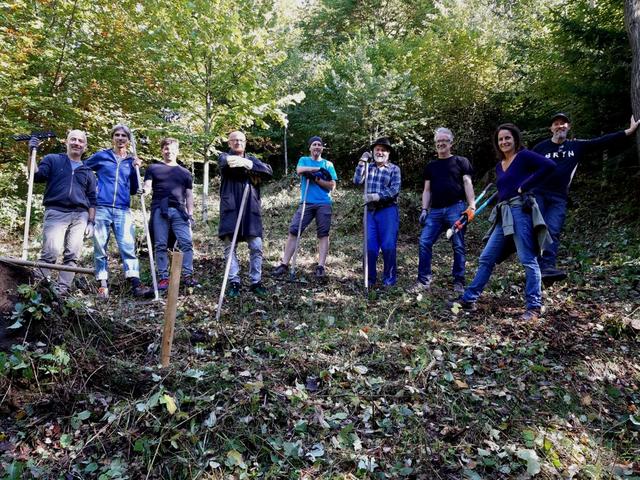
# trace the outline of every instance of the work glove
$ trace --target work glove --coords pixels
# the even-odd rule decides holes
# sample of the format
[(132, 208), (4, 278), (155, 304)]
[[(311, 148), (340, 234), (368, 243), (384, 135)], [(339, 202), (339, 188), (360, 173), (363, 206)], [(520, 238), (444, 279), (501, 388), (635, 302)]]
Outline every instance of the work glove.
[(40, 141), (37, 137), (31, 137), (28, 143), (29, 147), (29, 150), (36, 149), (38, 148), (41, 142)]
[(91, 238), (94, 236), (95, 226), (93, 222), (88, 222), (85, 228), (84, 234), (84, 238)]
[(365, 163), (369, 161), (371, 157), (371, 153), (369, 151), (365, 151), (361, 156), (360, 160), (358, 161), (362, 162), (366, 162)]
[(365, 197), (365, 202), (367, 203), (374, 202), (378, 202), (380, 199), (380, 195), (376, 193), (371, 193), (373, 194), (366, 194)]
[(424, 226), (425, 225), (427, 220), (428, 214), (429, 213), (427, 209), (422, 209), (419, 219), (419, 221), (420, 225)]
[(332, 177), (330, 173), (327, 169), (323, 168), (320, 168), (319, 170), (313, 173), (313, 175), (317, 178), (327, 181), (331, 181)]
[(470, 207), (469, 207), (462, 213), (467, 216), (467, 222), (471, 222), (475, 216), (475, 209), (473, 209)]
[(314, 172), (308, 171), (306, 171), (301, 174), (301, 175), (306, 178), (310, 180), (310, 181), (314, 181), (315, 180), (315, 176)]
[(253, 163), (251, 160), (238, 156), (229, 156), (227, 160), (229, 167), (234, 168), (245, 168), (249, 170), (253, 168)]

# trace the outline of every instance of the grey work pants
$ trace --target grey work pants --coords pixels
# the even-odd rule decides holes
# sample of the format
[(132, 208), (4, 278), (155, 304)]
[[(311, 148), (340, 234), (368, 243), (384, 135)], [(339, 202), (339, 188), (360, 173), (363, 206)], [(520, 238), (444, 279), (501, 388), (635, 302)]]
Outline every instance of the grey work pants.
[[(83, 239), (88, 219), (88, 211), (81, 211), (65, 212), (46, 208), (44, 217), (42, 250), (39, 261), (54, 264), (61, 253), (63, 253), (63, 265), (76, 266), (78, 257), (80, 256), (83, 243)], [(73, 281), (75, 274), (74, 272), (59, 271), (58, 288), (60, 292), (68, 291)], [(41, 268), (35, 270), (35, 276), (40, 279), (51, 275), (51, 269)]]

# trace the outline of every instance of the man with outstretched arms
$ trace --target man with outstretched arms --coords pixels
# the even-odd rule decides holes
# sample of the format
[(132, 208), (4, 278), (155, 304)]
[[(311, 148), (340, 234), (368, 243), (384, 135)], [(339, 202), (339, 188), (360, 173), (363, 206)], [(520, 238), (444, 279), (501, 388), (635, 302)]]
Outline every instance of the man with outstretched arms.
[(94, 254), (96, 277), (100, 283), (98, 295), (101, 299), (109, 298), (108, 279), (108, 257), (107, 252), (110, 236), (113, 231), (121, 258), (125, 275), (135, 296), (147, 296), (151, 292), (139, 280), (140, 271), (135, 249), (135, 228), (130, 210), (131, 195), (136, 193), (139, 188), (135, 167), (140, 165), (140, 160), (128, 151), (132, 136), (130, 129), (126, 125), (118, 124), (111, 130), (113, 148), (98, 151), (85, 162), (97, 175), (97, 203), (94, 242)]
[(238, 241), (247, 241), (250, 257), (249, 273), (250, 281), (250, 290), (256, 295), (261, 297), (266, 296), (267, 292), (261, 282), (262, 272), (263, 247), (262, 242), (263, 230), (262, 225), (260, 187), (262, 180), (270, 179), (273, 173), (271, 166), (250, 155), (246, 154), (246, 137), (242, 131), (235, 131), (230, 133), (228, 138), (229, 152), (220, 154), (218, 161), (221, 173), (220, 198), (220, 219), (218, 237), (225, 242), (225, 259), (231, 254), (231, 265), (229, 275), (230, 286), (228, 296), (234, 298), (240, 295), (241, 284), (239, 264), (235, 249), (231, 252), (231, 243), (245, 188), (248, 184), (249, 192), (244, 211), (241, 218), (238, 234)]
[(376, 265), (379, 252), (382, 251), (384, 267), (383, 272), (383, 285), (387, 287), (395, 285), (397, 281), (397, 264), (396, 260), (397, 240), (399, 228), (399, 211), (397, 203), (401, 184), (401, 174), (398, 166), (390, 162), (390, 156), (393, 152), (393, 148), (389, 139), (384, 137), (376, 140), (371, 146), (373, 153), (373, 162), (368, 162), (368, 158), (365, 154), (359, 161), (355, 171), (353, 181), (357, 186), (365, 183), (365, 168), (367, 168), (367, 187), (365, 193), (365, 201), (367, 205), (367, 244), (368, 282), (369, 286), (374, 286), (376, 282)]
[[(82, 161), (82, 156), (87, 147), (86, 132), (79, 130), (70, 130), (66, 140), (66, 154), (50, 154), (45, 156), (38, 166), (34, 176), (35, 182), (46, 182), (43, 204), (45, 208), (43, 231), (43, 244), (39, 261), (54, 264), (58, 256), (63, 252), (63, 265), (75, 267), (81, 252), (84, 237), (93, 237), (96, 200), (96, 182), (94, 174)], [(60, 270), (55, 291), (60, 295), (65, 295), (70, 291), (75, 273)], [(51, 274), (50, 269), (35, 269), (35, 277), (41, 279)], [(35, 138), (30, 141), (30, 147), (37, 148), (39, 141)]]
[[(288, 272), (289, 264), (296, 247), (298, 231), (303, 232), (315, 217), (318, 242), (318, 263), (315, 269), (315, 276), (320, 279), (325, 277), (325, 264), (329, 246), (329, 235), (332, 213), (332, 204), (331, 193), (336, 187), (337, 176), (333, 163), (321, 157), (324, 147), (321, 137), (313, 136), (308, 141), (310, 156), (304, 156), (299, 159), (297, 166), (297, 172), (301, 177), (300, 187), (301, 191), (300, 204), (291, 221), (288, 236), (281, 263), (273, 272), (273, 276), (280, 276)], [(304, 205), (304, 218), (302, 218), (303, 203)]]
[(551, 119), (550, 131), (553, 137), (538, 144), (532, 150), (556, 162), (557, 166), (534, 190), (535, 196), (553, 241), (551, 247), (538, 258), (543, 282), (548, 285), (556, 281), (566, 278), (566, 273), (557, 269), (556, 265), (561, 231), (565, 221), (569, 188), (579, 162), (589, 153), (603, 150), (622, 141), (635, 133), (640, 122), (631, 117), (629, 128), (589, 140), (568, 140), (567, 138), (571, 125), (568, 115), (561, 113), (556, 113)]
[(193, 255), (192, 232), (191, 228), (194, 224), (193, 213), (194, 209), (193, 190), (193, 179), (191, 174), (188, 170), (177, 163), (179, 152), (179, 143), (177, 139), (168, 137), (161, 140), (160, 144), (162, 157), (162, 162), (154, 163), (147, 168), (144, 179), (144, 188), (145, 192), (153, 191), (151, 206), (151, 213), (155, 255), (159, 277), (158, 290), (167, 291), (169, 284), (169, 271), (168, 248), (169, 232), (173, 231), (178, 243), (178, 247), (183, 254), (181, 284), (191, 288), (198, 285), (193, 276)]
[[(433, 245), (442, 233), (454, 224), (466, 210), (469, 219), (472, 219), (476, 207), (472, 179), (473, 169), (468, 159), (451, 153), (454, 135), (449, 129), (442, 127), (436, 129), (434, 137), (437, 153), (437, 158), (426, 165), (424, 169), (424, 187), (422, 195), (422, 208), (419, 222), (423, 227), (419, 241), (419, 262), (417, 282), (411, 291), (418, 292), (430, 289), (432, 278), (431, 266)], [(452, 275), (454, 292), (460, 294), (464, 292), (466, 255), (463, 228), (452, 237), (453, 259)]]

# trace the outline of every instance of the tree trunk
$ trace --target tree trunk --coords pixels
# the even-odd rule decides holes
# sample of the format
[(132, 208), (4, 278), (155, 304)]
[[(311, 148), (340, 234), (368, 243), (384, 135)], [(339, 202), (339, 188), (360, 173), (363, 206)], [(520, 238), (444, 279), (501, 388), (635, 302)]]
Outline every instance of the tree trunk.
[[(640, 0), (625, 0), (625, 24), (629, 38), (632, 55), (632, 68), (630, 85), (632, 109), (634, 115), (636, 119), (640, 117)], [(640, 160), (640, 135), (636, 133), (636, 142), (639, 160)]]

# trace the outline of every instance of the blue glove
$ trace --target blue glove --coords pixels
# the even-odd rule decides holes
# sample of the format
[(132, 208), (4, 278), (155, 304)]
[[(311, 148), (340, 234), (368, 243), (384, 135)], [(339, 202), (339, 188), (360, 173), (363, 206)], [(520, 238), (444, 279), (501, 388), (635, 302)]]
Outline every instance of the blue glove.
[(315, 172), (314, 171), (314, 176), (320, 179), (327, 181), (332, 181), (333, 179), (330, 172), (327, 169), (323, 168), (319, 168), (321, 169)]
[(37, 137), (31, 137), (28, 143), (29, 147), (29, 150), (36, 149), (36, 151), (41, 142), (40, 141)]

